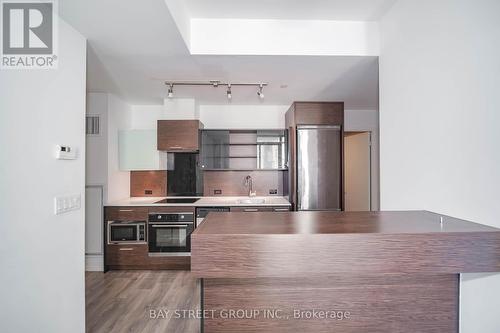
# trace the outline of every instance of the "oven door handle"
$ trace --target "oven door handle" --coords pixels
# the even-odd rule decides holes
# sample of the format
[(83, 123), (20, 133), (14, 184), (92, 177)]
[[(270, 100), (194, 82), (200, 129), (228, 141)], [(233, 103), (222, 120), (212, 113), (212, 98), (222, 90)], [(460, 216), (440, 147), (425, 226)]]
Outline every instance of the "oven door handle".
[(166, 225), (164, 226), (173, 225), (190, 225), (195, 223), (193, 222), (181, 222), (183, 221), (173, 222), (169, 223), (155, 222), (150, 221), (148, 224), (153, 226), (158, 225)]
[(179, 224), (175, 225), (151, 225), (151, 227), (156, 228), (185, 228), (189, 226), (186, 224), (182, 225), (178, 225)]

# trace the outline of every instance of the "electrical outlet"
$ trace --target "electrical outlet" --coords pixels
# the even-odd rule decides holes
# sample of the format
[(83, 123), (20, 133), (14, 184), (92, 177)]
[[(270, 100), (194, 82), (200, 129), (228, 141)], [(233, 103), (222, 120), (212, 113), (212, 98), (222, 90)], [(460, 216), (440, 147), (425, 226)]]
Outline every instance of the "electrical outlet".
[(152, 195), (153, 193), (153, 191), (151, 190), (145, 190), (145, 195)]
[(278, 190), (276, 189), (270, 189), (269, 192), (270, 195), (276, 195), (278, 192)]
[(75, 195), (64, 196), (56, 197), (54, 198), (55, 208), (55, 214), (57, 215), (65, 213), (70, 211), (79, 210), (81, 207), (81, 197), (80, 193)]
[(221, 195), (222, 194), (222, 190), (218, 189), (216, 190), (214, 190), (214, 195)]

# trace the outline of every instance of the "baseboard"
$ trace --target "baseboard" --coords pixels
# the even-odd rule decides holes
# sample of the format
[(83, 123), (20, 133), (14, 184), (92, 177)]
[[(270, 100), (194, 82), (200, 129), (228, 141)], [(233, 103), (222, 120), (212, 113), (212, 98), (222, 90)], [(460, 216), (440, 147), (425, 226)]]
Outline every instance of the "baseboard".
[(85, 270), (88, 271), (103, 271), (104, 262), (103, 261), (103, 255), (85, 255)]

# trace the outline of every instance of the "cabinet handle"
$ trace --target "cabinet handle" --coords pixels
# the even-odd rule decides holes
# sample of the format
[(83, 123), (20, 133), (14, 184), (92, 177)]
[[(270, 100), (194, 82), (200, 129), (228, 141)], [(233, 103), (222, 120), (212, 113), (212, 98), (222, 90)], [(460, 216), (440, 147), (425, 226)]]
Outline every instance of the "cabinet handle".
[(275, 208), (274, 211), (289, 211), (289, 209), (287, 208)]
[(183, 149), (183, 147), (179, 146), (171, 146), (168, 148), (173, 149)]
[[(186, 224), (179, 225), (179, 224), (171, 224), (167, 225), (151, 225), (151, 227), (156, 228), (185, 228), (189, 226)], [(188, 224), (192, 224), (194, 223), (190, 223)]]
[(132, 248), (119, 248), (120, 251), (131, 251), (135, 249)]
[(245, 208), (244, 211), (247, 212), (257, 212), (258, 210), (259, 209), (253, 208), (254, 209), (250, 208)]
[(119, 212), (133, 212), (133, 209), (119, 209)]

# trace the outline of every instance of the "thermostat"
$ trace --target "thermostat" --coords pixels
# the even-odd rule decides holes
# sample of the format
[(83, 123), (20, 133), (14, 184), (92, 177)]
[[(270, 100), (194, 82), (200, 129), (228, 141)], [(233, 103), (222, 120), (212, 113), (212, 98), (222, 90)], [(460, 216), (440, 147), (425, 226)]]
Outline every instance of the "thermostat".
[(76, 148), (70, 146), (58, 145), (57, 146), (56, 155), (56, 159), (63, 160), (75, 160), (77, 157), (77, 153)]

